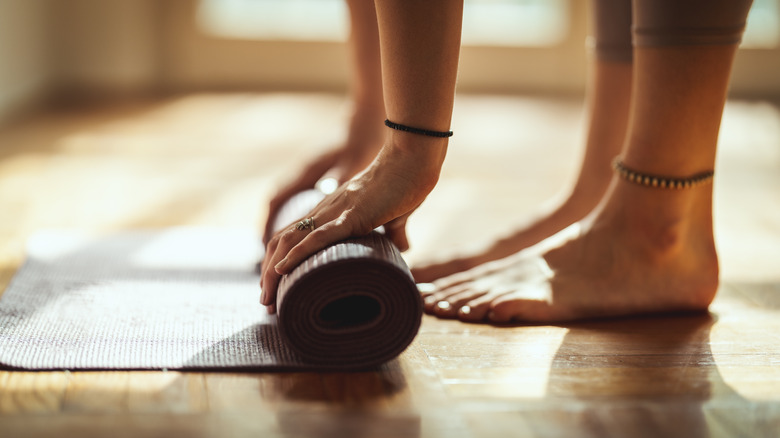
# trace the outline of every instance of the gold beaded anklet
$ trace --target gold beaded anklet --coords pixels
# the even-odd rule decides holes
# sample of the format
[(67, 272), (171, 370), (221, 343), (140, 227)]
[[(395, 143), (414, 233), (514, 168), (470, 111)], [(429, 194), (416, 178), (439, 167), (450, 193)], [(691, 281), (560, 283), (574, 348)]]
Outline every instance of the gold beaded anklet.
[(616, 157), (613, 161), (612, 166), (615, 172), (621, 177), (633, 183), (644, 186), (650, 187), (676, 189), (686, 189), (712, 182), (714, 174), (713, 171), (704, 172), (685, 178), (674, 178), (643, 174), (627, 168), (624, 166), (619, 157)]

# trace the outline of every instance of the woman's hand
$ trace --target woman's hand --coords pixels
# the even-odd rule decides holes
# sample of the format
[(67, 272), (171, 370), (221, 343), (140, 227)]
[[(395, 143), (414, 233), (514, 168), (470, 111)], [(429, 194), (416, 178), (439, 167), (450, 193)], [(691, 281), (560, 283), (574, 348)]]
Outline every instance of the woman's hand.
[(384, 108), (377, 109), (364, 105), (358, 105), (351, 117), (346, 138), (342, 145), (325, 152), (311, 160), (298, 172), (297, 176), (276, 192), (269, 204), (268, 213), (263, 236), (263, 242), (267, 245), (274, 233), (274, 221), (280, 209), (293, 195), (316, 187), (319, 181), (327, 179), (333, 179), (340, 185), (366, 168), (375, 158), (382, 146), (385, 132), (381, 123), (384, 113)]
[(368, 168), (325, 197), (307, 216), (314, 219), (315, 230), (299, 230), (292, 224), (279, 231), (268, 241), (262, 267), (261, 286), (262, 290), (261, 303), (273, 309), (279, 277), (289, 272), (309, 256), (332, 243), (354, 236), (366, 235), (383, 224), (387, 235), (402, 251), (408, 248), (405, 226), (408, 217), (423, 201), (437, 181), (446, 150), (446, 140), (433, 140), (423, 139), (410, 146), (386, 145)]
[(334, 169), (342, 152), (341, 150), (331, 150), (320, 155), (306, 165), (293, 180), (289, 182), (276, 192), (269, 204), (268, 211), (263, 237), (263, 243), (267, 244), (273, 235), (274, 219), (278, 214), (280, 209), (292, 196), (305, 190), (314, 188), (319, 180), (321, 180), (332, 169)]
[(328, 151), (322, 154), (311, 161), (302, 169), (294, 179), (278, 190), (269, 203), (268, 212), (262, 241), (267, 245), (274, 233), (274, 220), (280, 209), (292, 196), (303, 191), (317, 187), (317, 182), (330, 178), (341, 184), (365, 168), (373, 159), (376, 153), (376, 148), (367, 146), (361, 149), (345, 147)]

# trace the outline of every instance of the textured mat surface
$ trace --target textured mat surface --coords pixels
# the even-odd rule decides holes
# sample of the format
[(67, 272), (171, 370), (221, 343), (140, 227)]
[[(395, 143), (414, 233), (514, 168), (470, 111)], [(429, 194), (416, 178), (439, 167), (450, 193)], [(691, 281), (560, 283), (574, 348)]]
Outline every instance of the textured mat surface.
[(29, 243), (27, 260), (17, 273), (0, 300), (0, 364), (9, 367), (31, 369), (137, 369), (250, 367), (292, 369), (317, 367), (303, 361), (281, 341), (275, 317), (268, 316), (259, 302), (258, 277), (252, 272), (257, 256), (257, 237), (249, 230), (174, 229), (166, 231), (140, 231), (100, 237), (52, 232), (37, 234)]

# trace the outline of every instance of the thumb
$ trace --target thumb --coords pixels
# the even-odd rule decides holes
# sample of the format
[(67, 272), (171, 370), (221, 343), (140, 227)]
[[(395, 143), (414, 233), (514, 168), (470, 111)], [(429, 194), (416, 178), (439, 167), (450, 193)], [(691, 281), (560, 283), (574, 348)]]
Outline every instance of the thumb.
[(384, 226), (387, 237), (397, 246), (400, 251), (406, 251), (410, 247), (406, 231), (406, 224), (409, 215), (407, 214), (389, 222)]

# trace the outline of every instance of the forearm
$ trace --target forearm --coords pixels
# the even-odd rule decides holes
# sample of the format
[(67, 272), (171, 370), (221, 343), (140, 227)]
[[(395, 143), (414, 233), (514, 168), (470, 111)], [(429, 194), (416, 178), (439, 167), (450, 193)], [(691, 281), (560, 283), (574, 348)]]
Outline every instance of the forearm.
[[(435, 131), (446, 131), (450, 130), (459, 53), (463, 5), (461, 0), (375, 0), (379, 28), (385, 108), (388, 119), (399, 124)], [(429, 137), (389, 129), (385, 147), (395, 149), (392, 153), (424, 161), (424, 167), (435, 170), (436, 178), (446, 151), (448, 139)]]
[(382, 90), (382, 82), (379, 38), (376, 13), (373, 1), (367, 0), (347, 0), (350, 18), (350, 32), (349, 41), (350, 67), (351, 75), (350, 82), (352, 98), (355, 104), (355, 110), (360, 111), (365, 120), (374, 120), (378, 125), (384, 117), (384, 104)]

